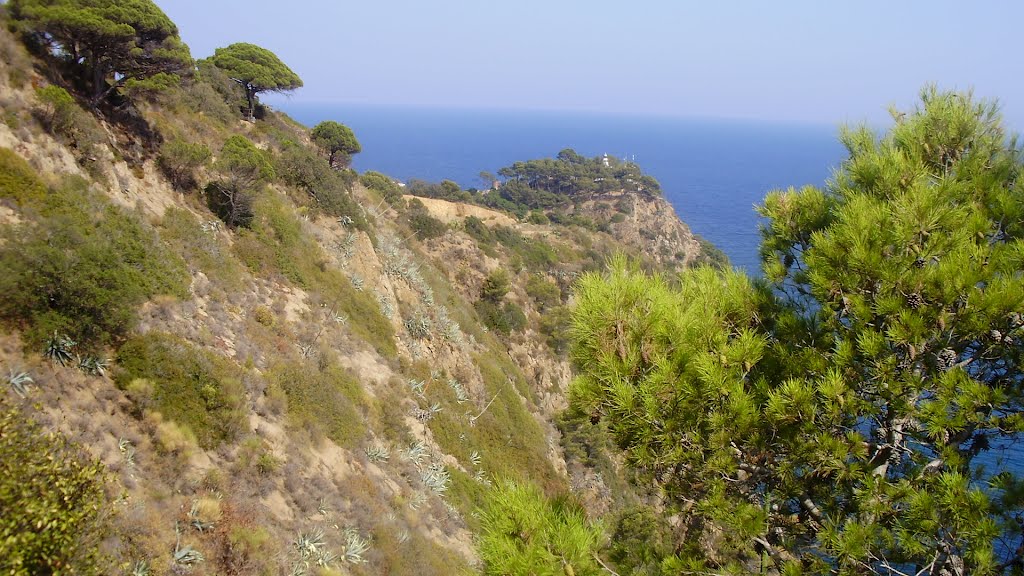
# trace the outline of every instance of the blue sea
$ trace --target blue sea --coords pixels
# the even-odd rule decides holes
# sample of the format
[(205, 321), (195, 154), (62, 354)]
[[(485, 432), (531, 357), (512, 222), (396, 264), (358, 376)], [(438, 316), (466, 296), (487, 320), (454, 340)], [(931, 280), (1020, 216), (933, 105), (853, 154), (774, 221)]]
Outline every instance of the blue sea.
[(516, 161), (555, 156), (562, 149), (571, 148), (586, 156), (606, 154), (635, 161), (646, 173), (656, 178), (683, 221), (726, 253), (734, 265), (758, 275), (759, 218), (754, 208), (771, 189), (809, 184), (823, 185), (846, 154), (837, 138), (838, 126), (785, 125), (747, 121), (620, 116), (562, 112), (450, 110), (370, 107), (285, 101), (278, 106), (298, 121), (311, 126), (323, 120), (335, 120), (352, 127), (364, 151), (354, 157), (353, 167), (360, 171), (376, 170), (403, 181), (414, 178), (433, 181), (450, 178), (466, 188), (481, 187), (480, 171), (493, 172)]

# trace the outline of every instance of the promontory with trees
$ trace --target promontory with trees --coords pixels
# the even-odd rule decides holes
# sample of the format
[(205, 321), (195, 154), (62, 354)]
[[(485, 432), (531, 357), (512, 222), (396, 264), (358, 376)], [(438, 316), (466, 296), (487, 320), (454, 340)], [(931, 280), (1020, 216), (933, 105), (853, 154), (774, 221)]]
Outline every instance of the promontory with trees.
[[(640, 575), (801, 574), (916, 576), (1024, 574), (1024, 483), (1019, 449), (1024, 414), (1024, 162), (993, 101), (931, 87), (881, 135), (860, 126), (841, 131), (848, 154), (827, 186), (769, 191), (761, 205), (763, 278), (712, 261), (672, 211), (662, 210), (658, 226), (674, 220), (672, 235), (631, 211), (663, 200), (658, 182), (632, 162), (562, 150), (556, 157), (514, 163), (485, 178), (486, 191), (411, 180), (404, 189), (387, 175), (350, 168), (362, 147), (350, 127), (331, 119), (309, 129), (259, 101), (264, 92), (298, 90), (304, 82), (268, 48), (237, 42), (195, 61), (173, 23), (152, 0), (12, 0), (0, 6), (0, 438), (0, 573), (107, 575)], [(606, 219), (579, 227), (581, 206)], [(627, 213), (643, 245), (624, 240)]]

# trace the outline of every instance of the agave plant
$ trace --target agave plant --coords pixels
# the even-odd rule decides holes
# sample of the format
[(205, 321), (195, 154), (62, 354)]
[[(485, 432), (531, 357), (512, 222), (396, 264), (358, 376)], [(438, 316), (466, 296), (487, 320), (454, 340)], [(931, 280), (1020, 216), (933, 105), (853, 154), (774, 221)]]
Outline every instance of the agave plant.
[(455, 394), (456, 398), (458, 404), (462, 404), (471, 399), (468, 392), (462, 384), (457, 380), (453, 378), (448, 380), (448, 384)]
[(56, 330), (47, 341), (46, 346), (43, 354), (52, 361), (59, 362), (62, 366), (66, 366), (72, 359), (72, 351), (77, 343), (65, 335), (58, 335)]
[(135, 456), (136, 452), (134, 447), (128, 439), (120, 438), (118, 442), (118, 447), (124, 458), (126, 465), (130, 468), (135, 467)]
[(148, 562), (144, 560), (139, 560), (132, 564), (130, 571), (130, 576), (150, 576), (151, 572)]
[(474, 467), (480, 467), (482, 460), (480, 453), (475, 450), (470, 454), (470, 460)]
[(109, 366), (109, 360), (91, 355), (80, 356), (78, 358), (78, 368), (87, 374), (104, 377)]
[(193, 566), (202, 562), (206, 559), (204, 557), (200, 552), (189, 545), (182, 547), (179, 540), (176, 544), (173, 556), (173, 562), (176, 564), (186, 566)]
[(412, 392), (418, 396), (423, 397), (425, 392), (426, 381), (422, 380), (411, 379), (407, 382)]
[(318, 497), (318, 513), (324, 516), (329, 516), (330, 512), (327, 506), (325, 497)]
[(309, 560), (314, 558), (319, 554), (321, 550), (325, 549), (324, 534), (322, 529), (318, 528), (311, 532), (300, 534), (293, 543), (294, 548), (302, 560)]
[(405, 457), (413, 463), (417, 468), (420, 467), (423, 461), (428, 455), (428, 450), (425, 444), (421, 441), (417, 441), (410, 445), (409, 449), (405, 451)]
[(413, 496), (409, 502), (409, 507), (413, 510), (418, 510), (422, 505), (426, 503), (427, 499), (426, 495), (418, 492), (413, 495)]
[(27, 385), (35, 382), (33, 379), (27, 372), (22, 371), (18, 371), (11, 369), (8, 376), (8, 383), (14, 391), (16, 393), (23, 398), (27, 395)]
[(344, 532), (346, 540), (343, 557), (344, 561), (351, 564), (358, 564), (365, 563), (366, 559), (362, 556), (370, 548), (370, 543), (368, 539), (361, 536), (358, 531), (352, 528), (347, 528)]
[(364, 449), (368, 459), (372, 462), (387, 462), (390, 457), (390, 449), (386, 446), (382, 444), (375, 444)]
[(426, 339), (430, 337), (432, 326), (432, 322), (429, 316), (422, 310), (417, 310), (413, 315), (404, 322), (405, 327), (410, 336), (417, 339)]
[(201, 517), (199, 513), (199, 501), (194, 501), (188, 514), (190, 525), (200, 532), (204, 532), (214, 528), (214, 523), (205, 521)]
[(349, 278), (350, 282), (355, 290), (360, 291), (364, 289), (365, 285), (365, 281), (363, 277), (357, 273), (353, 273)]
[(390, 319), (394, 316), (395, 310), (394, 304), (386, 294), (378, 291), (376, 294), (377, 301), (382, 313), (385, 317)]
[(450, 474), (444, 465), (436, 462), (421, 471), (421, 479), (428, 488), (439, 495), (447, 491), (451, 480)]

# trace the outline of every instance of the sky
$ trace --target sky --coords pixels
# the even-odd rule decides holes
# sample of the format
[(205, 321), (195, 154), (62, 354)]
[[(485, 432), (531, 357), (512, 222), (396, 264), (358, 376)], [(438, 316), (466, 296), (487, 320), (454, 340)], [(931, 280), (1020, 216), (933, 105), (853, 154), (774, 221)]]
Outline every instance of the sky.
[[(293, 0), (287, 1), (155, 0), (177, 25), (196, 58), (210, 56), (216, 47), (248, 41), (272, 50), (303, 79), (306, 86), (287, 96), (293, 102), (334, 102), (374, 106), (570, 110), (606, 113), (749, 119), (820, 124), (886, 122), (889, 105), (908, 110), (925, 84), (934, 83), (942, 88), (973, 89), (976, 96), (999, 99), (1007, 123), (1015, 132), (1024, 129), (1024, 70), (1018, 37), (1024, 24), (1024, 2), (1009, 0), (962, 3), (944, 0), (865, 0), (723, 1), (641, 0), (613, 2), (602, 0)], [(273, 104), (285, 97), (268, 96), (263, 99)]]

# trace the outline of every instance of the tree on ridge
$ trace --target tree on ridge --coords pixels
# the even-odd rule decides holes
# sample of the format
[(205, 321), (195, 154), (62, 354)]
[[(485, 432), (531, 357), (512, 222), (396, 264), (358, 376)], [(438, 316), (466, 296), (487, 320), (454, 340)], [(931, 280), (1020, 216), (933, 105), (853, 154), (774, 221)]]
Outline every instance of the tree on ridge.
[(285, 92), (294, 90), (303, 86), (302, 80), (272, 52), (264, 48), (248, 43), (236, 43), (216, 50), (210, 60), (215, 66), (225, 71), (232, 80), (240, 84), (245, 90), (248, 105), (247, 118), (253, 121), (257, 94), (264, 92)]

